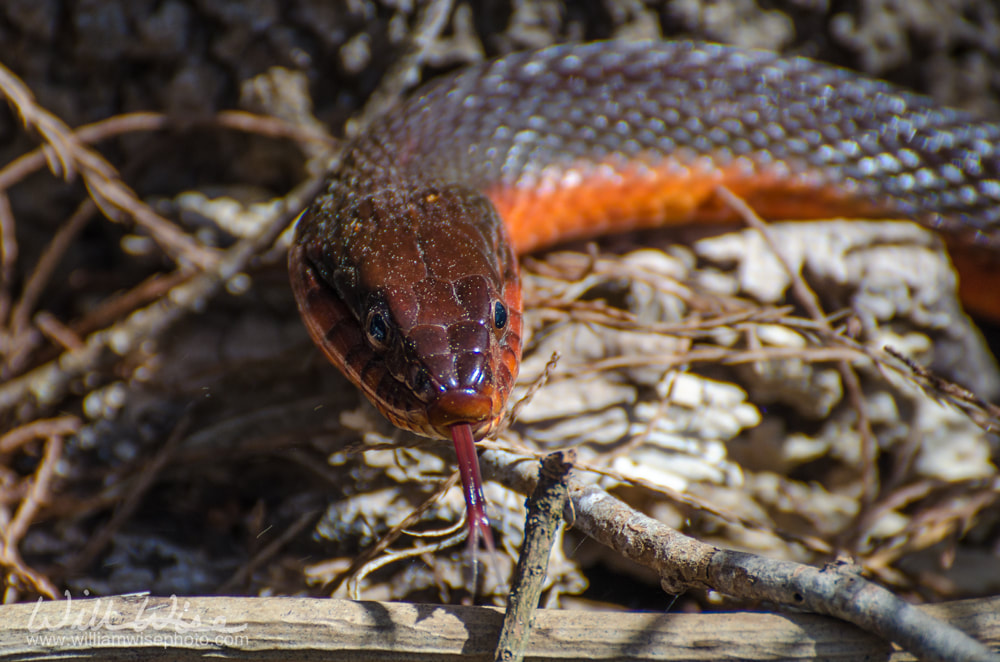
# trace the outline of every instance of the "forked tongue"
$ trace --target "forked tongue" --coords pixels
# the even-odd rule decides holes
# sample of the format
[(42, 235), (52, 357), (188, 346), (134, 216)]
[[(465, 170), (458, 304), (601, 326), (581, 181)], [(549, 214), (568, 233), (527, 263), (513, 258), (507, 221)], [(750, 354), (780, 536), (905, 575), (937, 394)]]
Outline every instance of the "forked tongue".
[(467, 518), (469, 530), (468, 545), (475, 564), (479, 538), (481, 537), (489, 551), (494, 554), (495, 549), (489, 520), (485, 511), (485, 502), (479, 463), (472, 431), (469, 424), (457, 424), (450, 427), (457, 458), (467, 510)]

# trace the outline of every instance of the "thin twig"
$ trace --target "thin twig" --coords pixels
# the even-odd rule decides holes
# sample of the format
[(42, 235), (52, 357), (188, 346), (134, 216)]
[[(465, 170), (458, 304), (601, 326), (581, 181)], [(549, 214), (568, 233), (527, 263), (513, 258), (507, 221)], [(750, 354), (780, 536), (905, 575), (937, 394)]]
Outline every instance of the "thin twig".
[(49, 499), (51, 488), (57, 465), (62, 455), (63, 437), (79, 429), (80, 421), (71, 416), (47, 421), (38, 421), (22, 429), (18, 435), (7, 434), (0, 442), (0, 447), (17, 447), (26, 441), (41, 434), (46, 435), (45, 451), (26, 495), (21, 501), (13, 518), (0, 534), (3, 543), (0, 552), (0, 565), (10, 568), (39, 594), (52, 599), (58, 594), (56, 587), (48, 578), (29, 567), (24, 563), (18, 550), (18, 545), (40, 509)]
[(191, 420), (189, 414), (184, 414), (177, 423), (164, 444), (150, 461), (144, 463), (141, 469), (132, 481), (122, 497), (117, 503), (117, 507), (108, 522), (92, 536), (82, 550), (66, 565), (63, 575), (73, 576), (92, 562), (127, 521), (141, 504), (144, 496), (152, 486), (156, 479), (172, 458), (180, 442), (184, 437)]
[(275, 539), (269, 543), (236, 571), (231, 577), (217, 589), (220, 594), (228, 593), (248, 580), (254, 571), (274, 556), (287, 544), (297, 536), (320, 514), (316, 510), (303, 513)]
[(15, 229), (16, 224), (9, 198), (5, 191), (0, 190), (0, 326), (2, 326), (7, 317), (12, 299), (12, 286), (17, 265), (18, 245)]
[(221, 127), (267, 137), (288, 139), (301, 144), (310, 144), (317, 143), (331, 150), (339, 143), (329, 133), (310, 126), (292, 123), (281, 118), (250, 113), (245, 111), (231, 111), (221, 111), (214, 116), (213, 123)]
[(354, 558), (350, 566), (324, 586), (323, 590), (333, 595), (344, 581), (350, 581), (356, 583), (355, 577), (361, 573), (362, 569), (380, 555), (413, 525), (419, 521), (423, 513), (446, 492), (457, 484), (460, 475), (455, 471), (449, 478), (442, 482), (432, 494), (427, 497), (421, 505), (416, 508), (400, 522), (379, 539), (377, 543)]
[(388, 552), (382, 556), (372, 560), (359, 569), (348, 581), (348, 592), (352, 599), (361, 600), (361, 592), (360, 583), (368, 575), (378, 569), (397, 562), (431, 553), (435, 553), (460, 544), (467, 539), (469, 532), (466, 527), (462, 527), (456, 534), (438, 542), (414, 547), (403, 550)]
[(104, 299), (82, 317), (72, 322), (70, 327), (77, 335), (85, 335), (115, 323), (143, 306), (147, 305), (170, 292), (174, 288), (191, 279), (194, 275), (184, 270), (177, 269), (171, 272), (154, 274), (126, 291), (112, 295)]
[(157, 336), (189, 312), (198, 309), (233, 277), (243, 270), (254, 257), (272, 244), (309, 200), (316, 195), (323, 185), (321, 179), (312, 179), (299, 186), (284, 199), (284, 209), (275, 221), (266, 225), (258, 235), (243, 239), (227, 250), (213, 268), (174, 288), (168, 297), (164, 297), (108, 328), (94, 333), (87, 337), (83, 349), (61, 355), (59, 359), (41, 366), (22, 376), (0, 385), (0, 413), (35, 399), (40, 406), (48, 406), (60, 400), (68, 389), (71, 380), (84, 372), (97, 366), (106, 349), (113, 346), (115, 352), (120, 355), (130, 352), (140, 343)]
[[(319, 143), (334, 147), (338, 142), (327, 134), (308, 127), (303, 127), (275, 117), (258, 115), (242, 111), (221, 111), (204, 122), (194, 122), (194, 127), (202, 124), (221, 127), (264, 136), (289, 139), (302, 143)], [(186, 121), (180, 122), (165, 114), (152, 112), (136, 112), (118, 115), (82, 126), (72, 131), (78, 140), (86, 144), (92, 144), (130, 133), (160, 131), (175, 127), (189, 127), (193, 124)], [(0, 191), (7, 190), (47, 164), (45, 148), (38, 148), (19, 157), (0, 169)]]
[(70, 180), (77, 171), (82, 177), (95, 202), (109, 219), (115, 220), (118, 215), (104, 205), (109, 205), (132, 216), (137, 224), (145, 228), (170, 257), (179, 261), (183, 260), (205, 269), (212, 267), (218, 258), (215, 251), (204, 247), (137, 198), (133, 191), (120, 181), (116, 170), (100, 154), (86, 146), (63, 121), (40, 106), (27, 86), (12, 72), (0, 63), (0, 89), (11, 102), (26, 125), (35, 129), (51, 148), (49, 164), (55, 174)]
[(97, 210), (96, 204), (89, 198), (81, 203), (65, 223), (57, 230), (37, 261), (27, 279), (18, 301), (11, 315), (11, 328), (15, 335), (22, 333), (27, 326), (39, 298), (73, 242)]
[(359, 135), (375, 118), (380, 116), (397, 103), (404, 93), (419, 83), (421, 67), (427, 58), (429, 50), (444, 28), (452, 10), (453, 0), (432, 0), (424, 8), (410, 37), (407, 52), (397, 58), (381, 80), (378, 87), (369, 97), (361, 113), (347, 122), (345, 126), (345, 132), (348, 137)]
[[(91, 144), (119, 135), (139, 131), (152, 131), (161, 130), (169, 126), (169, 119), (162, 113), (132, 113), (117, 116), (79, 127), (73, 132), (80, 142)], [(0, 190), (7, 190), (46, 166), (48, 162), (44, 146), (28, 152), (13, 160), (0, 169)]]
[(50, 313), (43, 311), (34, 316), (35, 325), (44, 336), (61, 348), (66, 351), (74, 351), (83, 347), (83, 343), (79, 336)]
[(987, 416), (985, 420), (973, 418), (976, 422), (988, 432), (995, 432), (1000, 429), (1000, 407), (981, 399), (968, 389), (935, 373), (931, 370), (919, 364), (890, 345), (886, 345), (883, 349), (888, 354), (906, 365), (912, 375), (916, 377), (924, 388), (945, 396), (951, 401), (971, 406), (984, 412)]
[[(879, 447), (872, 428), (858, 373), (848, 360), (838, 360), (837, 367), (843, 381), (848, 398), (858, 418), (857, 427), (862, 443), (860, 464), (862, 493), (859, 498), (860, 507), (855, 520), (856, 524), (860, 522), (877, 497), (880, 488), (877, 467)], [(723, 199), (747, 224), (758, 232), (790, 279), (793, 295), (816, 323), (830, 325), (820, 305), (818, 298), (797, 269), (788, 260), (767, 224), (746, 202), (721, 185), (716, 191)], [(849, 527), (856, 532), (848, 544), (848, 549), (855, 549), (863, 534), (855, 527)]]
[(64, 436), (72, 434), (78, 431), (81, 425), (80, 419), (74, 416), (62, 416), (58, 418), (37, 420), (18, 427), (0, 436), (0, 453), (11, 453), (27, 443), (36, 439), (57, 436)]
[(504, 418), (494, 436), (498, 436), (504, 432), (517, 418), (520, 413), (530, 402), (537, 393), (550, 379), (558, 364), (560, 357), (559, 352), (553, 352), (541, 373), (528, 388), (524, 394), (511, 408), (509, 412)]
[(532, 626), (534, 613), (538, 605), (547, 571), (550, 552), (568, 500), (567, 485), (570, 471), (575, 461), (575, 451), (571, 449), (565, 452), (553, 452), (542, 461), (537, 485), (528, 501), (524, 540), (513, 579), (504, 620), (494, 657), (497, 662), (520, 662), (524, 658)]

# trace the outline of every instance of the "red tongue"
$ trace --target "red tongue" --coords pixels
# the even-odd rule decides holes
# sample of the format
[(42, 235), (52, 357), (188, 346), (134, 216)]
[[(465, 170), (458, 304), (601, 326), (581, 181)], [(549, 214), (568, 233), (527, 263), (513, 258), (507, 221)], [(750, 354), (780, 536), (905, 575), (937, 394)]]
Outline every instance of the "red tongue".
[(456, 424), (451, 427), (452, 437), (458, 460), (458, 464), (467, 508), (467, 517), (469, 529), (469, 546), (474, 556), (481, 536), (489, 552), (495, 551), (490, 524), (485, 511), (485, 498), (483, 493), (480, 469), (471, 428), (469, 424)]

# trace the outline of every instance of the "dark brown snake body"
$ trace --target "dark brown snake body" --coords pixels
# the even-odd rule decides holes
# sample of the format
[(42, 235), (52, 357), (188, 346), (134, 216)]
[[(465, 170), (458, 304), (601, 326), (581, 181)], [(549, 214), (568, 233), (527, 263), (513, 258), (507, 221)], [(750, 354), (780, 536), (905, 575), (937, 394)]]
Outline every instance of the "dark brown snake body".
[(472, 530), (489, 538), (473, 441), (496, 428), (517, 375), (521, 351), (521, 302), (517, 255), (567, 239), (657, 225), (732, 220), (733, 214), (715, 192), (724, 185), (766, 218), (893, 217), (913, 219), (944, 232), (960, 244), (976, 247), (995, 270), (1000, 252), (1000, 126), (849, 71), (804, 59), (701, 43), (603, 42), (512, 55), (433, 81), (350, 144), (326, 188), (301, 217), (290, 256), (291, 279), (303, 318), (316, 344), (393, 424), (429, 436), (453, 438), (458, 448)]

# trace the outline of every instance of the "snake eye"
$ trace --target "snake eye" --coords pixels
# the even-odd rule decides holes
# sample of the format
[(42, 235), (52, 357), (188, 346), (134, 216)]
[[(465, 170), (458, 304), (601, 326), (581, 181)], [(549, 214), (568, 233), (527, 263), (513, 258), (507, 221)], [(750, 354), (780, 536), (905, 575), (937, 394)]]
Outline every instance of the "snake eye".
[(496, 329), (504, 329), (508, 320), (508, 312), (503, 302), (497, 301), (494, 306), (493, 317), (494, 325)]
[(379, 312), (375, 310), (371, 310), (368, 315), (366, 326), (366, 332), (368, 340), (376, 347), (383, 348), (387, 346), (390, 332), (389, 327), (383, 315)]

